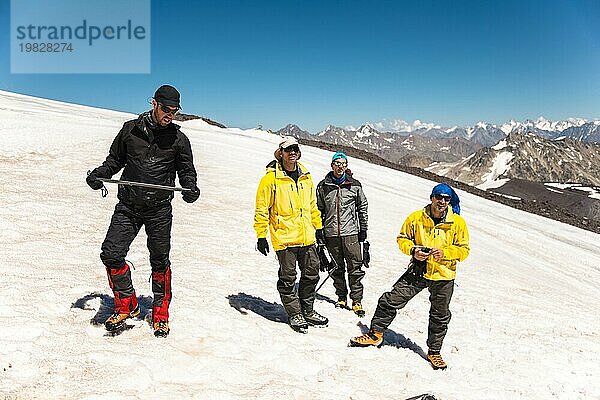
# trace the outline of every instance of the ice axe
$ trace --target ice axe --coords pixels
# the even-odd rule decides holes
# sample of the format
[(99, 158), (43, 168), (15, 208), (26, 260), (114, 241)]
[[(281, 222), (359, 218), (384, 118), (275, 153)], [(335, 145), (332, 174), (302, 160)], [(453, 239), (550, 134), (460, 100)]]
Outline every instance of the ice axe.
[(332, 275), (333, 272), (339, 268), (339, 265), (338, 265), (325, 245), (319, 245), (318, 254), (319, 252), (320, 263), (321, 261), (322, 263), (321, 258), (326, 258), (324, 251), (327, 250), (327, 253), (329, 253), (329, 257), (331, 260), (329, 263), (330, 265), (333, 264), (334, 268), (327, 268), (328, 275), (319, 286), (315, 291), (316, 294), (325, 283)]
[(141, 182), (137, 182), (120, 180), (116, 180), (104, 178), (96, 178), (100, 181), (107, 183), (112, 183), (121, 185), (132, 186), (142, 187), (149, 188), (164, 190), (173, 191), (180, 191), (193, 190), (191, 189), (187, 189), (180, 187), (145, 183)]
[[(97, 178), (97, 180), (106, 183), (112, 183), (120, 185), (133, 186), (150, 188), (163, 190), (174, 191), (188, 191), (193, 189), (187, 189), (175, 186), (170, 186), (154, 184), (139, 182), (128, 181), (122, 180), (117, 180), (105, 178)], [(107, 197), (108, 191), (104, 185), (101, 190), (102, 197)], [(88, 175), (92, 172), (88, 171)]]

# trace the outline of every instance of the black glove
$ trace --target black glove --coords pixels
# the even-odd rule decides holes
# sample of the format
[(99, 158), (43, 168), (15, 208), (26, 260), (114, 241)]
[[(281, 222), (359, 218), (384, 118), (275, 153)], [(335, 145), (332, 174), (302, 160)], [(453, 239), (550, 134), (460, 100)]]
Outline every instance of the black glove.
[(258, 238), (257, 243), (257, 250), (265, 256), (269, 253), (269, 246), (266, 238)]
[(322, 246), (318, 246), (318, 253), (320, 264), (320, 271), (323, 272), (328, 271), (330, 267), (330, 262), (325, 254), (325, 251), (324, 246), (320, 245)]
[(198, 187), (194, 186), (193, 188), (186, 190), (185, 189), (182, 193), (182, 197), (184, 201), (188, 203), (192, 203), (196, 201), (199, 197), (200, 195), (200, 191)]
[(366, 230), (362, 231), (361, 229), (358, 234), (358, 241), (360, 242), (364, 242), (367, 238), (367, 232)]
[(86, 182), (93, 190), (97, 190), (101, 189), (104, 185), (103, 182), (98, 180), (98, 176), (95, 171), (89, 172), (86, 178)]
[(317, 229), (315, 233), (317, 243), (319, 244), (323, 244), (325, 243), (325, 239), (323, 231), (323, 229)]

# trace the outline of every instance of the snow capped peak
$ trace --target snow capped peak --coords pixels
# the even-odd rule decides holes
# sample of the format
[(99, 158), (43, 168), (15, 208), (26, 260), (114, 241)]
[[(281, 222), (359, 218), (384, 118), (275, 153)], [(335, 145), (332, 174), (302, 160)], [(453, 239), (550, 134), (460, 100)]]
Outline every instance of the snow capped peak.
[(363, 125), (357, 130), (357, 132), (356, 136), (359, 138), (362, 138), (370, 136), (379, 136), (378, 131), (374, 128), (372, 124), (368, 123)]
[(400, 119), (392, 120), (385, 119), (378, 122), (367, 122), (363, 125), (369, 125), (373, 128), (380, 132), (407, 133), (413, 132), (417, 130), (430, 129), (436, 128), (438, 129), (442, 128), (438, 125), (431, 123), (422, 122), (421, 120), (417, 119), (410, 123)]
[(421, 120), (415, 119), (412, 125), (415, 129), (415, 130), (422, 129), (439, 129), (442, 127), (441, 126), (431, 123), (422, 122)]
[(571, 127), (577, 127), (583, 125), (588, 122), (586, 119), (578, 118), (570, 118), (560, 121), (551, 121), (542, 116), (541, 116), (534, 120), (528, 119), (523, 122), (517, 122), (512, 120), (504, 124), (499, 128), (507, 134), (516, 130), (521, 131), (530, 130), (528, 129), (540, 130), (552, 132), (560, 132)]
[(379, 131), (394, 132), (410, 132), (411, 127), (410, 124), (403, 120), (392, 120), (390, 121), (385, 119), (378, 122), (368, 122), (365, 124), (370, 125)]
[(318, 133), (317, 132), (317, 136), (322, 136), (330, 132), (335, 130), (335, 126), (331, 124), (329, 124), (324, 130)]
[(493, 149), (498, 151), (503, 149), (507, 146), (507, 142), (506, 140), (502, 140), (495, 145), (491, 147)]
[(499, 129), (505, 133), (507, 135), (515, 129), (520, 123), (512, 119), (510, 121), (501, 125)]

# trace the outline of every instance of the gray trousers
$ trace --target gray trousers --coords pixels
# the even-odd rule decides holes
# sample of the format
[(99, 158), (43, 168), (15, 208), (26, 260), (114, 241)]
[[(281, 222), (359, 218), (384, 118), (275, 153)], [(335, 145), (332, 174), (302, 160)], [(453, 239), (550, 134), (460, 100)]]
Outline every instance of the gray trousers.
[[(313, 310), (313, 305), (315, 298), (315, 290), (319, 280), (319, 260), (315, 245), (305, 246), (289, 247), (283, 250), (275, 251), (280, 265), (278, 276), (277, 287), (286, 313), (290, 316), (303, 312), (307, 313)], [(300, 277), (298, 291), (296, 294), (294, 290), (296, 278), (296, 264), (298, 264), (300, 272)]]
[[(362, 268), (362, 259), (361, 246), (358, 240), (358, 235), (351, 235), (339, 237), (325, 237), (326, 246), (334, 259), (338, 267), (331, 275), (336, 294), (339, 299), (347, 299), (349, 285), (350, 299), (354, 301), (362, 301), (363, 293), (363, 286), (361, 281), (365, 274)], [(345, 275), (347, 269), (348, 275), (348, 287), (347, 285)]]
[(429, 314), (429, 322), (427, 343), (429, 350), (436, 351), (440, 351), (446, 334), (451, 316), (449, 305), (453, 292), (454, 284), (454, 280), (440, 281), (432, 281), (421, 278), (415, 283), (409, 283), (401, 277), (394, 285), (391, 291), (384, 293), (379, 299), (377, 307), (371, 322), (371, 329), (383, 332), (391, 323), (395, 317), (398, 310), (402, 309), (414, 296), (427, 287), (430, 293), (429, 299), (431, 304)]

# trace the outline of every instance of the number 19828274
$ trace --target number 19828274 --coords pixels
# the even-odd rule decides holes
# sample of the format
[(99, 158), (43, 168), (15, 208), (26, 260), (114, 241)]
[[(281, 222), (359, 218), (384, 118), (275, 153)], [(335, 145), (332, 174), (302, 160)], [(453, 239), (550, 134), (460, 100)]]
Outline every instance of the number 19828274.
[(55, 53), (70, 52), (74, 51), (72, 43), (19, 43), (20, 52), (48, 53)]

